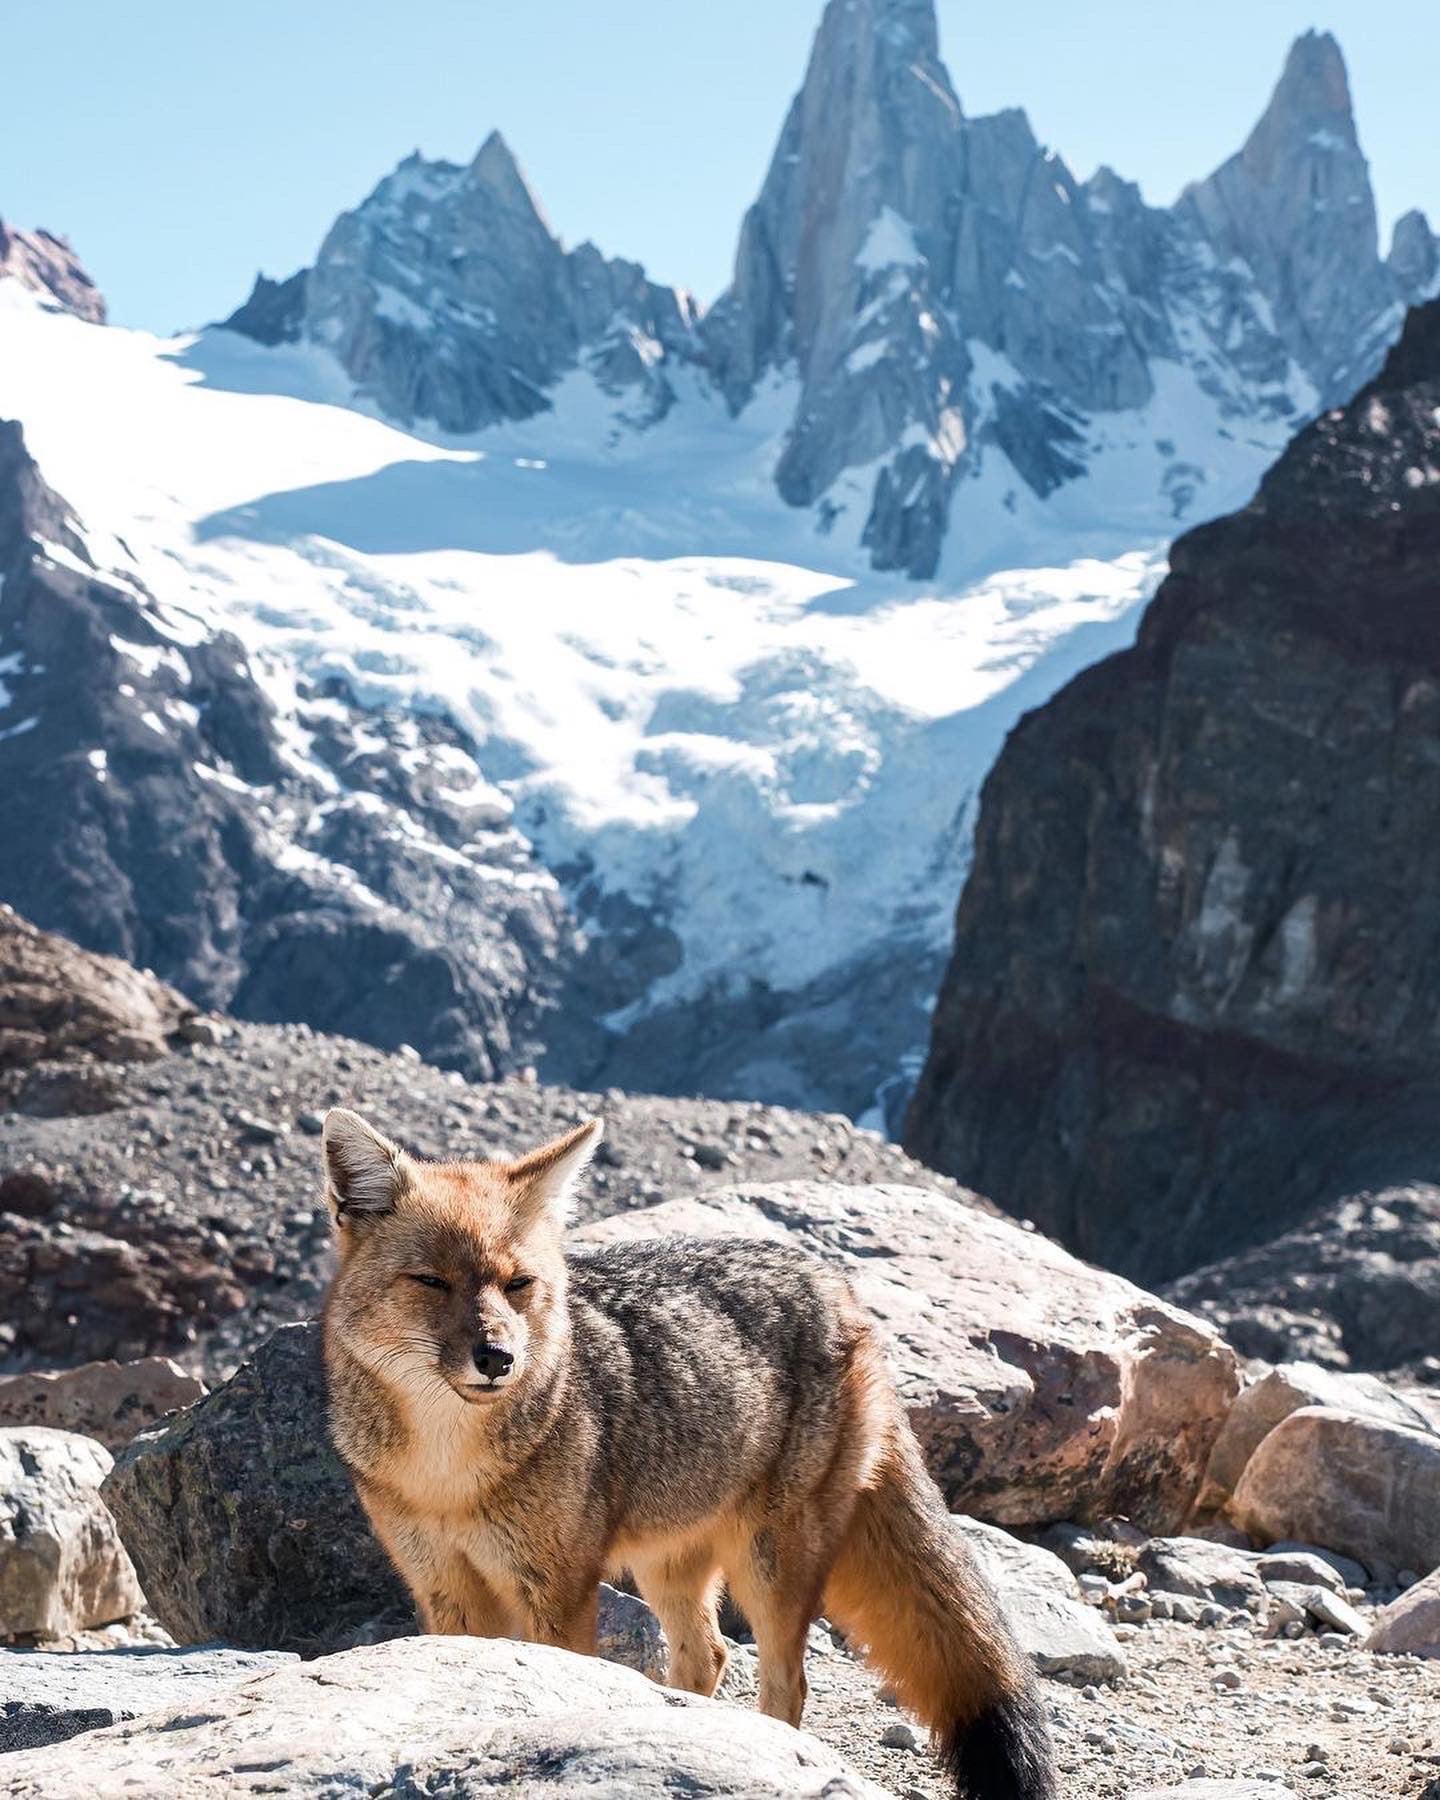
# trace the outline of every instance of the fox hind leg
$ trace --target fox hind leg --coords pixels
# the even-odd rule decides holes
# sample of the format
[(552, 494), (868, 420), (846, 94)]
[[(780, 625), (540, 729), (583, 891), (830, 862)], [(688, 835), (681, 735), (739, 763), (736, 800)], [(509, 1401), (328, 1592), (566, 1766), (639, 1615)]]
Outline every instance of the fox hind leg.
[(709, 1544), (637, 1560), (631, 1568), (642, 1597), (658, 1617), (669, 1651), (668, 1685), (706, 1696), (713, 1694), (724, 1673), (728, 1654), (718, 1625), (717, 1612), (721, 1573), (713, 1548)]
[(754, 1634), (758, 1659), (759, 1711), (798, 1727), (807, 1695), (804, 1660), (808, 1630), (819, 1610), (820, 1598), (830, 1558), (829, 1534), (824, 1532), (819, 1549), (813, 1531), (791, 1523), (783, 1526), (764, 1525), (757, 1529), (726, 1569), (727, 1581)]

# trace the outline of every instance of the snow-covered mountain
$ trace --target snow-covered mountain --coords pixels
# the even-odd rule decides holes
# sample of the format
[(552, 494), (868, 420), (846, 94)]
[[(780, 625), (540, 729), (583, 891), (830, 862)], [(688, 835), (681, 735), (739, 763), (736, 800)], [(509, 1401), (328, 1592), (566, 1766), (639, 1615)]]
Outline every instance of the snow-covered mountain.
[(707, 316), (632, 265), (556, 242), (506, 145), (492, 134), (468, 167), (409, 159), (327, 234), (312, 269), (257, 288), (226, 328), (168, 341), (88, 322), (23, 259), (0, 284), (0, 416), (21, 424), (0, 464), (0, 900), (251, 1016), (306, 1018), (481, 1073), (534, 1060), (573, 1082), (753, 1095), (856, 1112), (897, 1097), (943, 965), (978, 785), (1017, 716), (1130, 635), (1174, 528), (1239, 504), (1301, 419), (1372, 370), (1410, 298), (1436, 284), (1436, 240), (1412, 214), (1383, 263), (1338, 49), (1323, 36), (1299, 40), (1264, 118), (1238, 156), (1165, 210), (1106, 170), (1079, 184), (1017, 113), (967, 120), (938, 59), (929, 0), (832, 0), (760, 197), (743, 224), (733, 287)]
[(877, 569), (933, 577), (948, 533), (986, 558), (995, 499), (1014, 509), (1123, 456), (1125, 489), (1134, 515), (1168, 523), (1213, 511), (1217, 439), (1274, 448), (1307, 415), (1344, 399), (1374, 371), (1404, 312), (1435, 285), (1437, 244), (1421, 214), (1403, 219), (1389, 260), (1381, 261), (1367, 165), (1358, 143), (1343, 59), (1334, 38), (1311, 32), (1294, 43), (1269, 106), (1241, 151), (1165, 209), (1105, 167), (1082, 184), (1017, 111), (967, 119), (939, 59), (932, 0), (831, 0), (759, 198), (743, 221), (732, 286), (702, 321), (690, 300), (586, 245), (567, 254), (550, 234), (507, 146), (492, 134), (468, 169), (410, 157), (326, 237), (314, 267), (278, 287), (264, 282), (230, 323), (267, 341), (303, 340), (329, 349), (368, 399), (395, 420), (456, 433), (542, 411), (563, 374), (585, 366), (633, 424), (661, 418), (674, 397), (673, 369), (702, 368), (738, 415), (776, 373), (795, 384), (773, 480), (786, 503), (811, 510), (817, 530), (846, 519)]

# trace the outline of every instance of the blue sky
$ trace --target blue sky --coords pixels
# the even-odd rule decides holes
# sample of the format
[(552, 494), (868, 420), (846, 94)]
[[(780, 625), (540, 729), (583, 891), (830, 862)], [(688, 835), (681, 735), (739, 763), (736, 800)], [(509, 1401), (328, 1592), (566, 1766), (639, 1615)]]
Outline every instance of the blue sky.
[[(691, 287), (708, 302), (724, 284), (741, 213), (757, 189), (821, 10), (820, 0), (343, 0), (251, 0), (241, 9), (186, 0), (9, 0), (0, 19), (7, 85), (0, 117), (0, 216), (68, 234), (110, 298), (116, 320), (167, 331), (223, 315), (242, 299), (258, 266), (278, 276), (309, 260), (330, 221), (411, 149), (466, 160), (492, 126), (504, 131), (560, 235), (642, 260), (657, 278)], [(1440, 4), (1435, 0), (1208, 0), (1203, 8), (1176, 8), (1145, 0), (938, 0), (943, 52), (967, 113), (1023, 104), (1037, 131), (1082, 177), (1106, 160), (1163, 202), (1238, 146), (1266, 100), (1292, 37), (1313, 24), (1336, 32), (1349, 61), (1362, 140), (1371, 158), (1384, 228), (1411, 204), (1440, 217), (1440, 156), (1435, 149), (1435, 82), (1440, 73)]]

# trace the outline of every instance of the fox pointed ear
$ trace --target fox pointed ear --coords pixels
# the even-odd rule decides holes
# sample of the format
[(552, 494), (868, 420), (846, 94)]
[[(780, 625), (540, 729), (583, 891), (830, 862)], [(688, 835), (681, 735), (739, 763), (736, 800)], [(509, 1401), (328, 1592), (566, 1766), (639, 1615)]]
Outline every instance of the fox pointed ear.
[(568, 1221), (573, 1187), (590, 1162), (603, 1135), (603, 1120), (592, 1117), (561, 1137), (502, 1167), (513, 1192), (512, 1204), (518, 1226), (524, 1231), (547, 1217), (559, 1227)]
[(322, 1141), (327, 1197), (337, 1224), (350, 1217), (383, 1215), (393, 1212), (406, 1183), (406, 1154), (350, 1109), (336, 1107), (326, 1113)]

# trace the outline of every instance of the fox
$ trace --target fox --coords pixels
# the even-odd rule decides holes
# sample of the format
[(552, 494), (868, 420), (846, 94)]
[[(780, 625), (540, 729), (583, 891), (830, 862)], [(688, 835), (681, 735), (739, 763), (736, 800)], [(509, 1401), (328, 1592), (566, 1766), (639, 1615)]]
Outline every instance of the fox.
[(604, 1129), (596, 1118), (513, 1160), (432, 1162), (411, 1155), (350, 1109), (332, 1108), (322, 1127), (323, 1180), (338, 1254), (322, 1317), (331, 1434), (374, 1532), (412, 1596), (422, 1632), (513, 1637), (594, 1655), (600, 1582), (627, 1572), (664, 1632), (670, 1686), (712, 1696), (728, 1665), (717, 1607), (727, 1588), (755, 1639), (760, 1711), (798, 1727), (806, 1700), (805, 1653), (810, 1625), (823, 1615), (870, 1662), (902, 1705), (929, 1727), (942, 1764), (963, 1800), (1056, 1800), (1058, 1788), (1047, 1720), (1034, 1675), (928, 1474), (874, 1327), (840, 1271), (784, 1241), (668, 1236), (609, 1245), (566, 1243), (572, 1197)]

